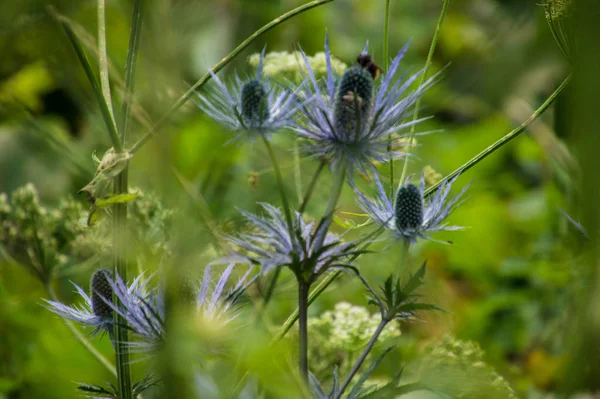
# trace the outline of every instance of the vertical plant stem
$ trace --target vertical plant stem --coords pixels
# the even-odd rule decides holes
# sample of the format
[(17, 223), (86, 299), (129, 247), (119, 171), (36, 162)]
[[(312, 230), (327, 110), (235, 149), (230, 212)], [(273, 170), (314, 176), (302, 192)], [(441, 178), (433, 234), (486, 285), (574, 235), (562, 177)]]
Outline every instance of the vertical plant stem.
[(320, 249), (325, 239), (327, 231), (333, 219), (333, 215), (341, 194), (345, 179), (346, 173), (346, 166), (339, 163), (334, 173), (334, 179), (331, 193), (325, 213), (321, 221), (323, 225), (322, 229), (322, 233), (315, 238), (314, 249)]
[(406, 238), (405, 238), (401, 240), (401, 243), (400, 256), (397, 269), (397, 276), (399, 279), (406, 270), (406, 266), (408, 261), (408, 256), (410, 244), (410, 240)]
[[(427, 77), (427, 73), (432, 61), (442, 25), (449, 5), (449, 0), (444, 0), (441, 11), (433, 37), (428, 54), (425, 66), (419, 80), (419, 87), (424, 83)], [(414, 122), (410, 129), (409, 139), (408, 142), (409, 144), (399, 184), (401, 185), (406, 178), (408, 170), (408, 160), (412, 151), (412, 142), (415, 131), (415, 126)], [(420, 97), (415, 104), (415, 109), (413, 115), (413, 122), (418, 120), (421, 101)]]
[(275, 175), (279, 190), (284, 210), (284, 214), (288, 227), (290, 238), (293, 236), (293, 226), (290, 207), (288, 199), (285, 190), (282, 175), (276, 158), (274, 152), (270, 143), (266, 137), (262, 136), (262, 139), (266, 148), (275, 172)]
[(355, 364), (341, 387), (336, 399), (341, 398), (344, 392), (347, 388), (351, 381), (362, 365), (375, 344), (380, 335), (388, 323), (388, 320), (382, 319), (376, 330), (363, 351), (361, 355)]
[(282, 267), (277, 267), (270, 280), (266, 291), (262, 308), (260, 311), (264, 311), (270, 300), (271, 299), (275, 289)]
[[(61, 319), (66, 326), (70, 331), (78, 342), (108, 370), (113, 376), (117, 377), (117, 373), (115, 368), (108, 359), (105, 358), (92, 344), (77, 328), (72, 321), (61, 317)], [(50, 282), (48, 281), (45, 285), (46, 290), (51, 299), (56, 302), (60, 302)]]
[[(135, 72), (142, 22), (141, 15), (143, 0), (135, 0), (126, 67), (125, 90), (121, 123), (121, 132), (120, 142), (125, 145), (129, 121), (129, 108), (130, 98), (133, 93)], [(114, 312), (115, 326), (115, 350), (118, 379), (118, 390), (120, 399), (132, 399), (133, 397), (130, 368), (129, 353), (127, 345), (128, 339), (128, 332), (126, 328), (126, 322), (118, 312)], [(113, 262), (114, 272), (119, 274), (123, 281), (127, 282), (127, 247), (128, 243), (127, 228), (127, 203), (116, 203), (113, 208), (113, 247), (114, 255)], [(128, 193), (128, 164), (123, 171), (114, 179), (113, 193), (118, 194)], [(113, 301), (122, 307), (117, 296), (113, 294)]]
[(307, 384), (308, 382), (308, 341), (307, 322), (308, 300), (309, 285), (304, 281), (303, 281), (301, 276), (298, 276), (298, 295), (299, 323), (299, 369), (302, 380)]
[(305, 194), (299, 209), (299, 212), (302, 213), (305, 211), (306, 207), (312, 196), (314, 189), (322, 171), (326, 165), (326, 161), (322, 160), (319, 165), (313, 176)]
[(135, 0), (134, 5), (131, 31), (125, 70), (125, 92), (124, 90), (120, 124), (121, 140), (124, 146), (128, 136), (130, 117), (130, 107), (134, 90), (137, 59), (141, 35), (142, 21), (142, 15), (144, 0)]
[[(386, 72), (389, 65), (389, 28), (390, 6), (391, 0), (386, 0), (385, 13), (384, 29), (383, 40), (383, 48), (384, 68)], [(390, 184), (393, 191), (394, 183), (394, 165), (393, 158), (390, 154), (389, 164)], [(388, 151), (391, 155), (392, 147), (392, 136), (390, 135), (388, 139)]]
[(300, 160), (299, 137), (294, 142), (294, 152), (293, 150), (294, 158), (294, 176), (296, 188), (297, 201), (299, 202), (302, 201), (302, 184), (301, 173)]
[[(262, 138), (272, 163), (280, 193), (282, 204), (290, 238), (291, 241), (293, 239), (294, 231), (290, 205), (285, 191), (282, 175), (272, 147), (266, 137), (262, 136)], [(277, 283), (280, 273), (280, 268), (278, 268), (269, 283), (269, 287), (262, 306), (261, 311), (264, 311), (271, 297)]]

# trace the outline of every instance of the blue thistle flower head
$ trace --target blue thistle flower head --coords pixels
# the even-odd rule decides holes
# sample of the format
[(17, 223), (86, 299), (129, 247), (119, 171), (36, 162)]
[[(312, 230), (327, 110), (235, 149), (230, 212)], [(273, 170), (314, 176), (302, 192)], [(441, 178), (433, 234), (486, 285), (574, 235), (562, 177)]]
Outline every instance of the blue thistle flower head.
[(341, 77), (337, 75), (331, 66), (331, 54), (327, 35), (325, 41), (325, 52), (327, 71), (327, 77), (323, 83), (317, 80), (304, 52), (300, 49), (304, 62), (308, 82), (302, 96), (312, 100), (301, 107), (301, 119), (294, 129), (300, 137), (307, 139), (304, 149), (307, 154), (331, 160), (333, 166), (339, 163), (346, 164), (349, 171), (358, 170), (363, 173), (373, 169), (373, 162), (387, 163), (390, 158), (395, 159), (402, 158), (405, 153), (388, 148), (390, 138), (392, 141), (392, 148), (399, 144), (404, 130), (412, 125), (427, 119), (407, 120), (412, 114), (414, 104), (435, 81), (438, 75), (434, 75), (412, 91), (407, 90), (423, 72), (422, 70), (410, 76), (397, 76), (401, 61), (408, 47), (408, 43), (391, 62), (389, 69), (378, 78), (379, 70), (371, 64), (365, 65), (362, 61), (368, 58), (368, 44), (359, 58), (359, 63), (347, 69)]
[(93, 336), (99, 333), (108, 333), (112, 337), (113, 326), (112, 287), (112, 273), (106, 269), (98, 269), (92, 276), (90, 283), (90, 296), (81, 287), (72, 282), (78, 294), (82, 297), (84, 301), (82, 305), (69, 306), (57, 301), (48, 300), (44, 300), (46, 303), (45, 307), (51, 311), (62, 317), (79, 323), (86, 327), (93, 328), (91, 335)]
[(268, 137), (274, 132), (293, 127), (296, 119), (299, 107), (303, 104), (299, 102), (298, 92), (304, 87), (301, 83), (294, 91), (274, 84), (263, 75), (263, 63), (266, 48), (262, 51), (256, 77), (242, 79), (236, 74), (230, 84), (224, 83), (217, 75), (210, 71), (211, 75), (216, 87), (206, 95), (198, 94), (197, 104), (207, 115), (227, 128), (238, 133), (233, 140), (252, 141), (261, 135)]
[(465, 186), (456, 197), (449, 198), (451, 187), (456, 178), (441, 185), (430, 198), (424, 198), (425, 188), (425, 181), (423, 173), (419, 186), (410, 184), (408, 178), (405, 183), (397, 192), (395, 198), (390, 198), (376, 174), (374, 175), (377, 189), (376, 196), (369, 198), (355, 188), (357, 196), (357, 202), (361, 209), (377, 224), (385, 228), (395, 238), (408, 240), (413, 244), (419, 239), (425, 239), (443, 243), (447, 242), (435, 240), (429, 237), (429, 233), (444, 230), (450, 231), (463, 229), (463, 226), (451, 226), (444, 222), (451, 212), (462, 203), (461, 199), (470, 185)]
[[(140, 276), (128, 287), (118, 275), (115, 280), (111, 280), (111, 286), (122, 305), (119, 309), (111, 304), (112, 310), (119, 313), (125, 320), (127, 325), (139, 341), (127, 343), (132, 349), (143, 352), (151, 352), (163, 343), (167, 335), (165, 320), (166, 306), (165, 301), (164, 288), (160, 287), (150, 290), (146, 288), (152, 276), (146, 279)], [(191, 286), (194, 310), (199, 314), (210, 319), (217, 320), (223, 324), (227, 323), (236, 318), (238, 314), (234, 308), (241, 293), (254, 281), (255, 277), (251, 277), (252, 268), (249, 269), (233, 288), (227, 289), (227, 285), (234, 267), (233, 262), (223, 272), (216, 283), (212, 283), (211, 264), (206, 267), (203, 280)]]
[[(251, 233), (225, 237), (228, 241), (246, 252), (236, 252), (237, 259), (247, 262), (260, 265), (262, 274), (266, 274), (278, 267), (288, 266), (296, 275), (302, 275), (308, 282), (312, 282), (328, 269), (345, 267), (344, 260), (357, 252), (355, 242), (343, 242), (341, 237), (330, 232), (326, 232), (326, 224), (321, 224), (315, 228), (315, 221), (306, 222), (300, 213), (294, 212), (292, 235), (289, 229), (281, 210), (269, 204), (260, 203), (267, 215), (261, 216), (241, 211), (253, 228)], [(320, 239), (324, 233), (326, 238)], [(324, 243), (319, 246), (318, 242)]]

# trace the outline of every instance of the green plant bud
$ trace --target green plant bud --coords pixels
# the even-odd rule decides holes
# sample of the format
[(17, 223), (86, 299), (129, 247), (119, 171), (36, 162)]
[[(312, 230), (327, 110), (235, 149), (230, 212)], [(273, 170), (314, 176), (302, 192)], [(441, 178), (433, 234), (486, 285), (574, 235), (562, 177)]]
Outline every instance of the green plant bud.
[(371, 109), (373, 96), (373, 79), (370, 73), (365, 69), (359, 66), (353, 66), (345, 71), (341, 79), (336, 96), (335, 111), (335, 128), (337, 132), (347, 138), (353, 137), (357, 138), (358, 134), (363, 130), (369, 119), (369, 114)]
[(396, 194), (395, 211), (395, 220), (396, 226), (399, 230), (403, 230), (412, 228), (416, 228), (422, 224), (423, 220), (423, 200), (419, 189), (414, 185), (410, 184), (400, 188)]
[(261, 123), (269, 118), (269, 107), (267, 93), (263, 84), (257, 80), (252, 80), (246, 83), (245, 83), (242, 89), (241, 100), (242, 115), (245, 121), (246, 121), (253, 125), (260, 125)]
[(112, 274), (106, 269), (98, 269), (92, 276), (90, 285), (92, 308), (95, 315), (104, 319), (112, 318), (113, 310), (105, 301), (105, 299), (111, 301), (112, 299), (113, 291), (108, 279), (112, 279)]

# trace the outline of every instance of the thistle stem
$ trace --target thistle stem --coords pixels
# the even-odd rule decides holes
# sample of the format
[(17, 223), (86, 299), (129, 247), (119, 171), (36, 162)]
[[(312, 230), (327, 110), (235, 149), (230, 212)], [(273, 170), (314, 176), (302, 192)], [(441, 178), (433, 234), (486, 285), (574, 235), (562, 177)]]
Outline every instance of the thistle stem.
[[(287, 20), (295, 16), (311, 9), (326, 4), (335, 0), (316, 0), (298, 7), (276, 18), (256, 31), (245, 40), (219, 62), (211, 68), (211, 72), (215, 74), (228, 64), (255, 40), (263, 34)], [(211, 73), (207, 73), (201, 78), (173, 104), (155, 125), (137, 142), (133, 146), (129, 152), (133, 154), (143, 147), (143, 145), (153, 137), (159, 129), (164, 124), (170, 119), (171, 115), (190, 99), (195, 93), (199, 89), (207, 83), (212, 77)]]
[[(268, 139), (263, 135), (262, 138), (272, 163), (275, 173), (277, 182), (279, 189), (287, 225), (290, 238), (290, 240), (293, 240), (294, 230), (289, 202), (286, 195), (281, 172), (273, 150)], [(263, 305), (261, 308), (261, 312), (265, 310), (269, 302), (278, 280), (281, 268), (277, 268), (276, 272), (270, 280), (268, 290), (264, 299)]]
[(397, 277), (400, 278), (405, 271), (407, 262), (408, 260), (408, 256), (410, 244), (410, 240), (406, 238), (405, 238), (401, 240), (400, 258), (399, 259), (397, 273)]
[(302, 213), (305, 211), (306, 207), (312, 196), (314, 189), (322, 171), (326, 165), (326, 161), (322, 160), (314, 174), (305, 194), (299, 209), (299, 212)]
[[(129, 121), (129, 98), (133, 92), (136, 63), (142, 22), (141, 15), (143, 0), (135, 0), (134, 6), (126, 66), (125, 94), (124, 96), (123, 113), (121, 121), (120, 142), (125, 145)], [(126, 322), (119, 312), (114, 312), (114, 342), (118, 380), (119, 399), (132, 399), (133, 395), (130, 368), (129, 351), (127, 346), (128, 338), (128, 332), (126, 326)], [(114, 253), (113, 264), (115, 275), (119, 275), (126, 283), (127, 279), (127, 203), (118, 203), (113, 206), (113, 249)], [(128, 164), (124, 169), (114, 180), (113, 191), (116, 195), (128, 193)], [(122, 306), (117, 295), (113, 292), (113, 303), (120, 307)]]
[[(73, 335), (77, 341), (109, 371), (113, 376), (117, 377), (117, 372), (114, 366), (111, 362), (102, 355), (92, 344), (76, 327), (71, 321), (64, 318), (60, 318)], [(56, 302), (60, 302), (56, 294), (49, 281), (44, 284), (46, 290), (51, 299)]]
[(321, 248), (325, 239), (327, 231), (332, 220), (335, 209), (340, 198), (345, 179), (346, 171), (346, 166), (343, 164), (339, 164), (334, 174), (334, 179), (331, 194), (328, 203), (327, 208), (321, 221), (324, 225), (322, 229), (322, 234), (318, 235), (315, 240), (314, 248), (317, 249)]
[[(383, 42), (383, 48), (384, 68), (386, 72), (388, 70), (389, 62), (389, 28), (390, 6), (391, 0), (386, 0), (385, 13), (384, 27)], [(391, 157), (392, 145), (392, 137), (391, 134), (388, 138), (388, 152), (390, 152), (389, 166), (390, 180), (390, 184), (393, 195), (394, 179), (394, 163), (392, 155)]]
[(272, 296), (281, 272), (282, 267), (277, 267), (273, 275), (269, 281), (269, 285), (268, 286), (267, 291), (265, 294), (262, 308), (260, 309), (261, 313), (267, 306)]
[(284, 210), (284, 214), (290, 236), (291, 240), (293, 236), (293, 225), (291, 213), (291, 209), (289, 203), (285, 190), (282, 175), (278, 163), (271, 145), (267, 138), (263, 134), (262, 139), (264, 144), (266, 148), (274, 170)]
[(298, 276), (298, 295), (299, 323), (299, 367), (300, 375), (304, 383), (308, 384), (308, 341), (307, 322), (308, 300), (309, 285)]
[(380, 335), (383, 331), (389, 321), (385, 319), (382, 319), (376, 330), (371, 338), (367, 344), (361, 355), (357, 361), (354, 365), (350, 373), (347, 377), (340, 389), (336, 399), (340, 399), (350, 383), (352, 379), (358, 371), (364, 362), (366, 358), (371, 351)]
[[(427, 77), (427, 73), (432, 61), (442, 25), (449, 5), (449, 0), (444, 0), (441, 11), (433, 37), (428, 54), (425, 66), (419, 80), (419, 87), (424, 83)], [(412, 142), (415, 131), (415, 122), (411, 126), (409, 135), (407, 155), (405, 159), (401, 176), (399, 183), (399, 187), (405, 181), (408, 170), (408, 160), (412, 151)], [(414, 122), (418, 119), (419, 115), (421, 100), (419, 97), (415, 103), (415, 107), (413, 115), (413, 122)]]

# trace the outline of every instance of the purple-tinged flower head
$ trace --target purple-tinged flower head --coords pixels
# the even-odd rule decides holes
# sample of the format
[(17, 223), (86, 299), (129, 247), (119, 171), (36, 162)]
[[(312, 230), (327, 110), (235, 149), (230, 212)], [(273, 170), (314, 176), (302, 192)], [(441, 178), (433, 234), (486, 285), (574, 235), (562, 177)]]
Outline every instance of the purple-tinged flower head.
[(252, 141), (262, 135), (268, 138), (271, 133), (293, 127), (300, 105), (298, 93), (303, 88), (302, 84), (294, 90), (274, 84), (263, 75), (263, 63), (265, 51), (263, 49), (260, 59), (256, 76), (251, 78), (243, 79), (236, 74), (231, 84), (226, 84), (215, 74), (211, 71), (211, 75), (216, 85), (214, 89), (206, 95), (199, 94), (198, 106), (210, 117), (238, 134), (233, 140), (247, 140)]
[(445, 243), (445, 242), (431, 239), (428, 234), (434, 232), (444, 230), (450, 231), (462, 229), (464, 227), (447, 225), (444, 221), (454, 209), (462, 203), (461, 199), (469, 185), (462, 189), (460, 193), (453, 198), (449, 198), (451, 187), (456, 178), (441, 185), (430, 199), (424, 197), (425, 189), (424, 175), (421, 176), (420, 186), (409, 184), (409, 178), (396, 194), (395, 199), (389, 197), (376, 174), (375, 179), (377, 192), (373, 198), (369, 199), (361, 192), (355, 189), (357, 196), (357, 201), (362, 210), (377, 224), (385, 228), (395, 238), (408, 240), (413, 244), (419, 239), (425, 239)]
[[(393, 150), (400, 142), (402, 130), (427, 118), (412, 121), (407, 119), (413, 113), (413, 105), (434, 82), (438, 75), (432, 76), (416, 89), (409, 91), (408, 89), (423, 72), (422, 70), (409, 77), (397, 76), (400, 64), (408, 45), (403, 48), (392, 61), (389, 68), (377, 79), (380, 69), (369, 61), (368, 46), (357, 59), (357, 64), (347, 69), (340, 78), (331, 67), (331, 55), (327, 36), (325, 42), (325, 52), (327, 68), (327, 77), (324, 82), (318, 82), (306, 56), (301, 50), (309, 83), (304, 92), (304, 97), (313, 99), (301, 107), (301, 119), (294, 129), (300, 137), (308, 139), (304, 149), (310, 155), (329, 159), (333, 165), (340, 163), (346, 164), (350, 173), (355, 169), (363, 173), (373, 169), (373, 162), (387, 162), (391, 158), (401, 158), (405, 153)], [(388, 148), (390, 138), (392, 142), (392, 151)]]
[(100, 332), (107, 333), (112, 337), (113, 325), (113, 308), (110, 304), (112, 300), (112, 274), (106, 269), (99, 269), (93, 274), (90, 284), (90, 296), (80, 287), (73, 283), (78, 294), (84, 299), (84, 304), (77, 306), (69, 306), (57, 301), (45, 300), (47, 304), (45, 307), (62, 317), (79, 323), (87, 327), (93, 328), (92, 335), (95, 335)]
[[(167, 333), (165, 322), (166, 308), (164, 290), (163, 286), (148, 291), (146, 287), (150, 279), (142, 280), (138, 277), (133, 284), (137, 289), (133, 290), (125, 284), (118, 275), (116, 280), (111, 281), (111, 286), (122, 305), (121, 309), (111, 305), (113, 311), (119, 312), (126, 322), (128, 326), (140, 342), (130, 343), (130, 347), (144, 352), (155, 349), (165, 340)], [(250, 276), (253, 268), (249, 269), (233, 288), (227, 289), (227, 285), (235, 264), (230, 264), (220, 276), (217, 282), (213, 284), (210, 263), (205, 269), (203, 280), (190, 287), (195, 312), (203, 317), (225, 324), (234, 319), (238, 314), (233, 307), (237, 304), (240, 295), (254, 279)]]
[(110, 283), (112, 276), (110, 272), (106, 269), (98, 269), (92, 276), (90, 284), (91, 306), (93, 311), (96, 316), (107, 319), (112, 319), (113, 315), (112, 308), (107, 304), (107, 300), (112, 301), (113, 292)]
[[(260, 265), (262, 274), (267, 274), (275, 268), (287, 266), (297, 275), (302, 275), (308, 282), (312, 282), (328, 269), (345, 266), (344, 262), (347, 257), (357, 253), (355, 242), (343, 242), (341, 237), (332, 233), (327, 233), (323, 223), (316, 227), (314, 221), (307, 223), (299, 212), (294, 212), (291, 235), (289, 229), (281, 210), (269, 204), (260, 203), (267, 215), (261, 216), (247, 212), (241, 211), (253, 228), (250, 233), (226, 237), (230, 242), (245, 252), (236, 253), (244, 261)], [(318, 239), (326, 234), (323, 240)], [(322, 245), (317, 244), (322, 241)]]

